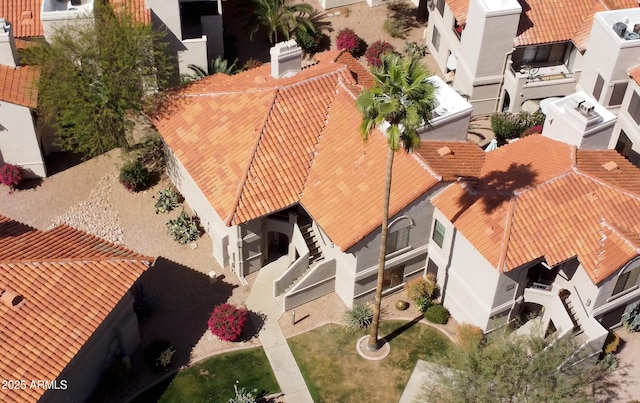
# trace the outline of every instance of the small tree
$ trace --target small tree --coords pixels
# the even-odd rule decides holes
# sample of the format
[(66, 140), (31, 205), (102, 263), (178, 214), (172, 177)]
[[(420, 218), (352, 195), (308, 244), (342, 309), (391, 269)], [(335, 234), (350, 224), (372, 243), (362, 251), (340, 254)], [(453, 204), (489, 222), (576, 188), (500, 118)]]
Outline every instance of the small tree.
[(227, 341), (236, 341), (239, 337), (242, 331), (243, 326), (246, 321), (248, 313), (247, 309), (243, 308), (239, 308), (231, 304), (225, 304), (216, 306), (210, 316), (208, 322), (208, 326), (211, 332), (222, 340)]
[(346, 28), (339, 31), (336, 40), (336, 46), (338, 50), (344, 49), (348, 52), (352, 54), (356, 53), (358, 50), (362, 41), (352, 29)]
[(24, 173), (21, 167), (7, 163), (5, 163), (0, 169), (0, 183), (4, 184), (10, 188), (10, 194), (14, 190), (17, 185), (21, 182), (24, 176)]
[(608, 373), (602, 365), (594, 365), (580, 360), (590, 355), (589, 351), (576, 352), (579, 346), (575, 338), (569, 336), (558, 339), (544, 339), (537, 337), (518, 337), (502, 335), (497, 336), (487, 343), (471, 343), (466, 348), (450, 349), (441, 359), (442, 366), (433, 380), (424, 385), (421, 401), (432, 402), (560, 402), (593, 401), (594, 393), (604, 393), (603, 389), (612, 387)]
[(117, 147), (129, 148), (131, 144), (130, 131), (134, 124), (132, 117), (151, 106), (153, 98), (149, 94), (166, 86), (173, 73), (173, 66), (166, 51), (167, 47), (163, 34), (153, 29), (151, 25), (138, 22), (125, 7), (115, 11), (108, 1), (94, 1), (94, 19), (92, 24), (66, 24), (57, 29), (49, 42), (26, 49), (23, 53), (23, 62), (39, 65), (41, 73), (38, 88), (38, 105), (46, 122), (56, 130), (58, 143), (65, 150), (81, 153), (88, 159)]

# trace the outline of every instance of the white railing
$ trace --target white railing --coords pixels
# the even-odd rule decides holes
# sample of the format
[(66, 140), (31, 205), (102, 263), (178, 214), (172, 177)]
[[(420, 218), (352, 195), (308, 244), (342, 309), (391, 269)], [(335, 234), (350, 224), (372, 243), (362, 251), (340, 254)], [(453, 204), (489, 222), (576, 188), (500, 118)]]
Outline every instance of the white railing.
[(291, 241), (299, 255), (299, 258), (295, 260), (285, 272), (279, 278), (274, 281), (274, 297), (278, 296), (283, 292), (301, 275), (309, 268), (309, 250), (299, 227), (296, 222), (293, 227), (293, 231)]
[(284, 297), (284, 308), (286, 311), (330, 293), (335, 290), (335, 281), (336, 263), (335, 259), (316, 262), (309, 272), (309, 274), (292, 288)]

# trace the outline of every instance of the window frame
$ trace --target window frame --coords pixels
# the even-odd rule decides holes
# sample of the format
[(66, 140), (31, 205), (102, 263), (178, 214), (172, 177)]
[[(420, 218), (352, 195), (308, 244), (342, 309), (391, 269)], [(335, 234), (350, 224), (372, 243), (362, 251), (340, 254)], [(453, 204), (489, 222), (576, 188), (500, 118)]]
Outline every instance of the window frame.
[[(431, 238), (437, 246), (438, 245), (441, 250), (444, 244), (444, 240), (446, 235), (446, 227), (437, 219), (435, 219), (432, 233)], [(437, 239), (436, 237), (437, 234)]]
[(628, 108), (627, 107), (627, 112), (637, 125), (640, 125), (640, 96), (637, 91), (634, 91), (631, 97)]
[(436, 53), (439, 53), (439, 49), (441, 40), (441, 35), (437, 27), (437, 26), (434, 25), (431, 42), (435, 49)]
[(622, 103), (625, 95), (628, 88), (628, 80), (623, 82), (619, 82), (614, 84), (609, 101), (609, 106), (620, 106)]
[(630, 270), (625, 269), (623, 273), (619, 274), (611, 294), (612, 298), (615, 298), (623, 295), (638, 287), (637, 283), (640, 276), (640, 265), (639, 265)]
[[(402, 265), (395, 266), (391, 268), (384, 271), (383, 278), (383, 284), (382, 289), (383, 291), (397, 287), (404, 283), (404, 278), (405, 264), (400, 264)], [(396, 282), (393, 282), (395, 278)]]

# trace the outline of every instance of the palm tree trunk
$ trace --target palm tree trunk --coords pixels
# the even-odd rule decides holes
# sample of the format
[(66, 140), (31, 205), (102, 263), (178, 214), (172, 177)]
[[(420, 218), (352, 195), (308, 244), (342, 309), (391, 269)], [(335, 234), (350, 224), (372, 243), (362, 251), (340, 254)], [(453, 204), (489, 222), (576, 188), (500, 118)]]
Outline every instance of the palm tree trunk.
[(378, 340), (378, 335), (380, 316), (382, 290), (384, 275), (386, 254), (387, 252), (387, 242), (389, 207), (390, 196), (392, 176), (392, 171), (394, 156), (394, 152), (390, 147), (388, 151), (385, 182), (385, 189), (383, 207), (383, 213), (381, 231), (381, 239), (379, 259), (379, 264), (377, 276), (377, 283), (373, 313), (373, 318), (368, 343), (368, 350), (375, 351), (379, 349)]

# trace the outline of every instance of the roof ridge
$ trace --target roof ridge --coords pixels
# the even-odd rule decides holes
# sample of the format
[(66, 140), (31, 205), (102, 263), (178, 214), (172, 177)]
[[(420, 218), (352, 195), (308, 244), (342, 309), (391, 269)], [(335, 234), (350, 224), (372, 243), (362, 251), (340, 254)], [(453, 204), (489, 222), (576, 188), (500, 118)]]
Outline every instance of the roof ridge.
[(500, 255), (498, 263), (497, 268), (499, 272), (503, 273), (505, 272), (504, 267), (506, 263), (506, 257), (508, 250), (510, 235), (511, 235), (517, 200), (518, 198), (512, 197), (509, 202), (510, 203), (508, 212), (507, 212), (505, 228), (503, 238), (503, 246)]
[(572, 173), (576, 172), (570, 167), (567, 171), (563, 173), (549, 179), (534, 186), (526, 186), (520, 189), (512, 191), (514, 196), (518, 197), (523, 194), (527, 193), (527, 192), (539, 189), (548, 185), (558, 180), (563, 179)]
[(250, 172), (256, 157), (260, 145), (266, 130), (266, 125), (275, 106), (276, 100), (278, 97), (280, 90), (275, 88), (275, 92), (262, 124), (260, 134), (253, 148), (247, 165), (243, 172), (242, 179), (238, 187), (236, 195), (232, 206), (232, 210), (230, 211), (228, 216), (225, 220), (225, 225), (230, 226), (237, 213), (237, 210)]
[(130, 256), (125, 258), (111, 257), (105, 257), (93, 256), (73, 258), (74, 257), (54, 258), (24, 259), (8, 260), (0, 261), (0, 265), (21, 264), (45, 264), (49, 263), (56, 264), (77, 263), (86, 262), (139, 262), (148, 263), (147, 266), (153, 263), (156, 259), (148, 256), (139, 255), (139, 258), (134, 258)]
[(591, 174), (583, 171), (577, 168), (572, 172), (577, 175), (585, 177), (594, 182), (595, 182), (601, 186), (605, 187), (611, 190), (618, 192), (634, 199), (640, 202), (640, 195), (634, 192), (621, 187), (617, 186)]
[(600, 223), (601, 227), (605, 227), (608, 228), (619, 237), (630, 247), (636, 251), (636, 253), (640, 254), (640, 248), (636, 245), (614, 225), (609, 223), (606, 219), (607, 218), (602, 217)]

